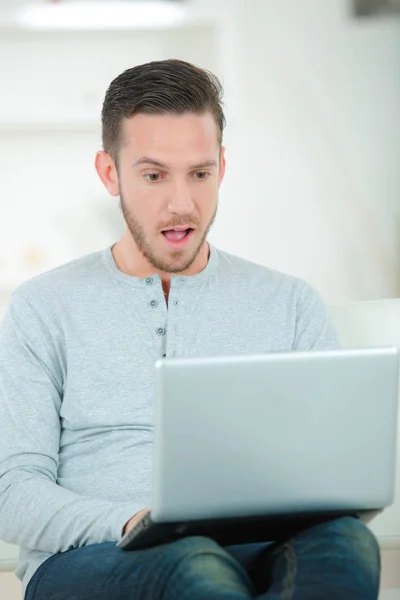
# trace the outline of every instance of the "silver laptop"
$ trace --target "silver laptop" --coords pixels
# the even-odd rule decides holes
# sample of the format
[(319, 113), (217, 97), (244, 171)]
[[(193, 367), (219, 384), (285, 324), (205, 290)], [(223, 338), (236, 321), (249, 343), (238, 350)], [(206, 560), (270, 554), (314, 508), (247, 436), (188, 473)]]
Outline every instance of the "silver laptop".
[(156, 364), (157, 387), (151, 512), (118, 543), (121, 548), (136, 549), (169, 541), (185, 535), (206, 535), (224, 544), (277, 540), (311, 524), (346, 514), (359, 515), (362, 511), (380, 510), (394, 501), (398, 398), (398, 351), (394, 348), (372, 349), (184, 359), (163, 359)]

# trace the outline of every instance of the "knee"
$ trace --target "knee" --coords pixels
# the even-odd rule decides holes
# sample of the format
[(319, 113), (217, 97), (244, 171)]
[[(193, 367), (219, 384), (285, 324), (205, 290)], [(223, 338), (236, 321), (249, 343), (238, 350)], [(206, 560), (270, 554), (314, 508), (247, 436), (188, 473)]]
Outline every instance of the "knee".
[(225, 595), (229, 590), (236, 593), (240, 592), (247, 595), (252, 584), (245, 571), (226, 551), (215, 542), (207, 537), (195, 536), (185, 538), (168, 544), (169, 559), (174, 566), (173, 572), (174, 574), (169, 583), (172, 590), (189, 589), (193, 586), (202, 590), (207, 597), (217, 598), (223, 591)]
[(176, 568), (185, 570), (186, 574), (202, 576), (210, 575), (210, 577), (219, 573), (237, 572), (240, 568), (232, 556), (211, 539), (203, 536), (191, 536), (169, 544), (169, 551), (171, 560), (176, 566)]
[(376, 538), (366, 525), (361, 521), (353, 517), (343, 517), (332, 521), (324, 525), (324, 531), (332, 540), (332, 552), (335, 553), (335, 545), (340, 555), (346, 557), (353, 568), (356, 568), (370, 578), (374, 583), (379, 582), (380, 570), (380, 552), (378, 543)]
[(216, 542), (209, 538), (201, 536), (192, 536), (183, 538), (169, 544), (168, 547), (170, 553), (174, 555), (175, 560), (193, 558), (197, 556), (212, 555), (210, 556), (221, 557), (230, 556)]
[(366, 558), (366, 559), (374, 561), (379, 560), (379, 546), (376, 537), (364, 523), (358, 519), (353, 517), (344, 517), (333, 521), (332, 521), (328, 528), (332, 533), (341, 537), (341, 538), (348, 548), (353, 550)]

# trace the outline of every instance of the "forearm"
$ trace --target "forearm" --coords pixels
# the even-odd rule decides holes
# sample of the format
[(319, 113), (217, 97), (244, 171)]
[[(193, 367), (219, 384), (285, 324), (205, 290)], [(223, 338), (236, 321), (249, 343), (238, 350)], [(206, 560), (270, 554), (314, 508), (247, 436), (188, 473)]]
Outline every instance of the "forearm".
[(106, 541), (117, 541), (126, 522), (143, 507), (131, 503), (116, 503), (105, 500), (82, 496), (62, 488), (53, 482), (43, 477), (36, 477), (23, 474), (22, 479), (18, 477), (18, 470), (13, 473), (13, 483), (6, 485), (6, 481), (0, 481), (0, 538), (11, 543), (52, 553), (66, 551), (73, 548)]

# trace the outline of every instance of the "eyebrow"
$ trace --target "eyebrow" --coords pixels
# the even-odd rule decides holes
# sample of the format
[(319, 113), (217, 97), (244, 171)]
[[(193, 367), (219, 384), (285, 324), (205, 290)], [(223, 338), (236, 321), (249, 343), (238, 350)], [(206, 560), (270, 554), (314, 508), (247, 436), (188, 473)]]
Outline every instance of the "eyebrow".
[[(134, 167), (145, 164), (155, 166), (161, 169), (168, 170), (169, 167), (165, 164), (155, 160), (148, 157), (141, 157), (134, 162)], [(196, 170), (209, 167), (217, 167), (218, 165), (215, 160), (210, 160), (197, 165), (191, 166), (189, 170)]]

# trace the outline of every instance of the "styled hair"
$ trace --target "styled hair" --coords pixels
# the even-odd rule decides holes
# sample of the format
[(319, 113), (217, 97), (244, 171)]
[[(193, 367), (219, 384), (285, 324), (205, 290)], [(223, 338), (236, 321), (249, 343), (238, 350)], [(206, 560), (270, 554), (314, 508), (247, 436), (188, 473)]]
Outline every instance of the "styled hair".
[(136, 114), (165, 114), (178, 115), (188, 112), (199, 114), (210, 112), (215, 120), (218, 130), (219, 143), (222, 144), (223, 133), (225, 126), (225, 118), (222, 105), (223, 89), (219, 79), (212, 73), (186, 62), (175, 59), (151, 62), (128, 69), (114, 79), (107, 90), (102, 109), (102, 140), (104, 149), (117, 164), (119, 151), (123, 143), (122, 126), (124, 119), (128, 119)]

